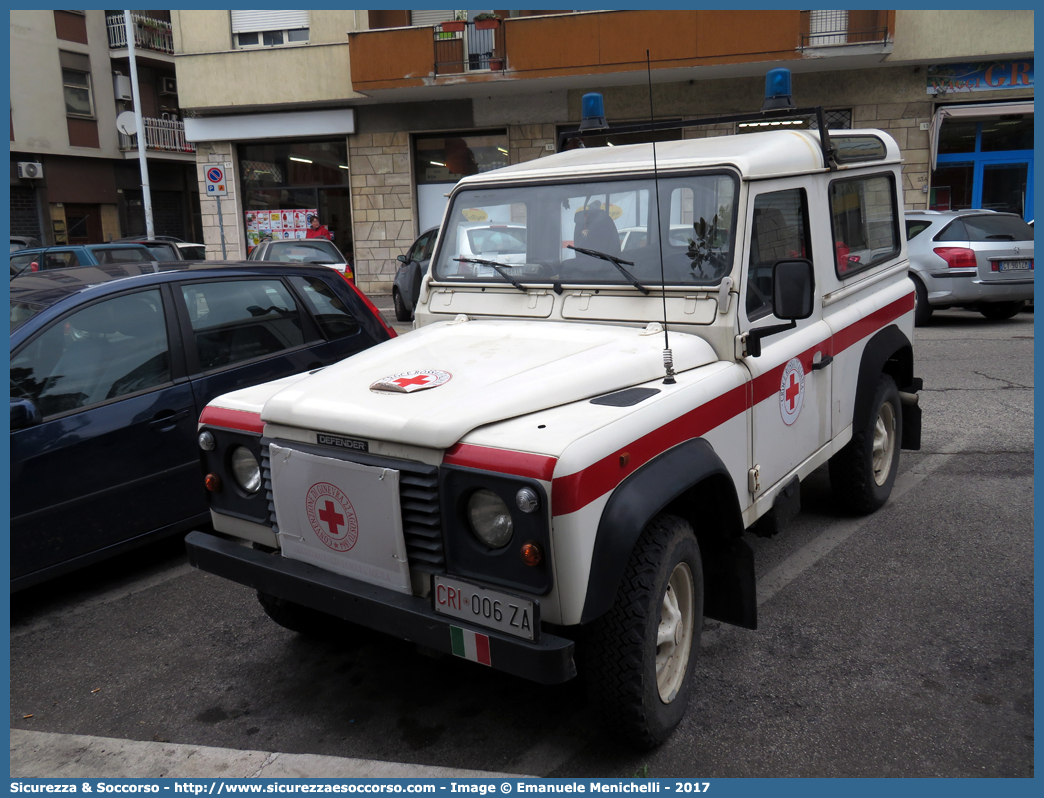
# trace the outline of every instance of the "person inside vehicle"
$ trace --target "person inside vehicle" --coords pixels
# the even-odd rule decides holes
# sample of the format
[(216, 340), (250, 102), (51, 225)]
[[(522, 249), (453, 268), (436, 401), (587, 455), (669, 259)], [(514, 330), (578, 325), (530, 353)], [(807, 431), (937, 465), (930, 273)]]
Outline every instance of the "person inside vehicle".
[(591, 200), (584, 207), (577, 211), (574, 217), (574, 230), (573, 245), (577, 247), (586, 248), (613, 255), (620, 255), (620, 242), (619, 233), (609, 213), (599, 200)]
[(308, 225), (308, 229), (305, 236), (307, 239), (318, 238), (324, 238), (332, 241), (332, 235), (326, 226), (322, 225), (317, 214), (309, 214), (307, 218)]

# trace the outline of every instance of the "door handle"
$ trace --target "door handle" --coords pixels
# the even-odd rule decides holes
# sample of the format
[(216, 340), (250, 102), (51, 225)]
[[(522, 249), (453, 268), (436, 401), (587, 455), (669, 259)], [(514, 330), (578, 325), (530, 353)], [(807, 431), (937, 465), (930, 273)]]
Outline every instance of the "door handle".
[(824, 368), (832, 363), (833, 357), (832, 355), (827, 355), (817, 362), (813, 362), (811, 369), (812, 371), (816, 371), (820, 370)]
[(157, 415), (149, 424), (150, 428), (160, 431), (167, 431), (173, 428), (178, 421), (190, 414), (190, 410), (186, 409), (176, 412), (171, 410), (161, 411)]

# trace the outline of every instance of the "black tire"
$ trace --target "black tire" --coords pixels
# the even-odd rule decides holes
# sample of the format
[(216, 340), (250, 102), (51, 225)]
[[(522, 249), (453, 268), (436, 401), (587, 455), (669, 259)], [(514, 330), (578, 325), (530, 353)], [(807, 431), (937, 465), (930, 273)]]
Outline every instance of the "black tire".
[(927, 291), (922, 282), (917, 278), (911, 275), (911, 279), (915, 287), (915, 298), (914, 321), (916, 327), (922, 327), (927, 326), (933, 313), (933, 309), (928, 302)]
[(859, 514), (868, 514), (882, 506), (890, 495), (898, 469), (901, 441), (902, 411), (897, 388), (890, 375), (881, 374), (878, 379), (873, 400), (865, 417), (854, 421), (853, 437), (850, 442), (829, 460), (829, 473), (832, 490), (843, 508)]
[(1010, 319), (1019, 313), (1025, 306), (1025, 301), (1010, 301), (1008, 302), (999, 302), (983, 304), (978, 307), (979, 312), (987, 319), (996, 321)]
[[(646, 526), (632, 552), (611, 610), (591, 624), (583, 639), (583, 662), (589, 698), (601, 709), (614, 733), (643, 748), (652, 748), (668, 738), (684, 716), (691, 692), (695, 665), (699, 653), (703, 605), (703, 575), (699, 547), (690, 525), (681, 518), (661, 514)], [(657, 671), (657, 634), (662, 624), (670, 624), (670, 618), (664, 615), (666, 593), (677, 573), (677, 580), (671, 590), (680, 621), (677, 625), (674, 640), (663, 643), (663, 655), (674, 649), (678, 657)], [(671, 691), (665, 700), (661, 693), (661, 684)], [(684, 574), (691, 579), (684, 590)], [(684, 622), (688, 602), (688, 623)]]
[(393, 300), (396, 319), (401, 322), (407, 322), (412, 320), (412, 314), (407, 307), (400, 293), (397, 289), (393, 289)]

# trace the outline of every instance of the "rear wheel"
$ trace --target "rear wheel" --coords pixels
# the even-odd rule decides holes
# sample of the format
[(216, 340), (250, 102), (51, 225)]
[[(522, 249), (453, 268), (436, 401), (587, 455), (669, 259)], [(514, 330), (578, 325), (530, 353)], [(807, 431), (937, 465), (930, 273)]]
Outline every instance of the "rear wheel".
[(586, 681), (591, 699), (598, 704), (614, 731), (643, 747), (651, 748), (667, 740), (684, 715), (692, 688), (694, 668), (699, 651), (703, 604), (703, 575), (699, 548), (690, 524), (672, 515), (660, 515), (645, 527), (633, 551), (611, 611), (593, 623), (585, 642)]
[(397, 289), (393, 289), (393, 300), (396, 318), (399, 322), (409, 322), (412, 318), (412, 314), (406, 305), (401, 294)]
[(927, 291), (924, 285), (918, 278), (911, 276), (911, 279), (915, 287), (915, 301), (914, 318), (915, 326), (922, 327), (927, 325), (933, 313), (933, 309), (928, 302)]
[(981, 314), (986, 318), (990, 320), (1003, 320), (1012, 318), (1016, 315), (1024, 308), (1026, 303), (1023, 301), (1011, 301), (1009, 302), (999, 302), (980, 305), (978, 309)]
[(852, 440), (828, 461), (831, 486), (841, 505), (863, 515), (872, 512), (887, 502), (894, 483), (898, 467), (901, 439), (901, 407), (897, 387), (890, 376), (882, 373), (878, 379), (874, 398), (865, 417), (854, 420)]

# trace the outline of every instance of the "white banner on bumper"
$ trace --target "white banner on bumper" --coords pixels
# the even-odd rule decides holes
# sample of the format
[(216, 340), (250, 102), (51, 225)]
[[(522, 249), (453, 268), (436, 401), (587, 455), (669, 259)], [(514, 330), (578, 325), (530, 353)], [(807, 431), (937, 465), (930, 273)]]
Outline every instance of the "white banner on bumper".
[(372, 584), (410, 594), (412, 590), (401, 519), (399, 496), (399, 470), (367, 466), (272, 445), (270, 449), (274, 501), (283, 556)]

